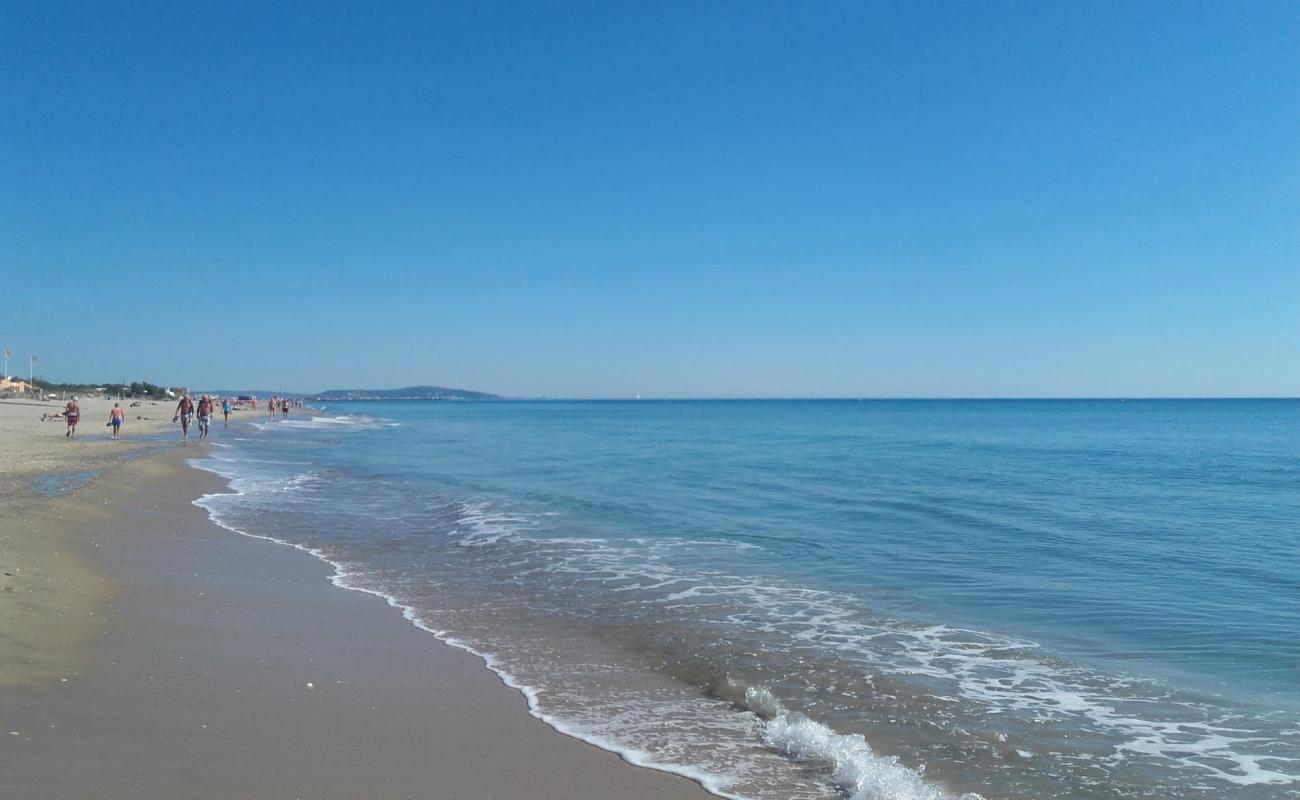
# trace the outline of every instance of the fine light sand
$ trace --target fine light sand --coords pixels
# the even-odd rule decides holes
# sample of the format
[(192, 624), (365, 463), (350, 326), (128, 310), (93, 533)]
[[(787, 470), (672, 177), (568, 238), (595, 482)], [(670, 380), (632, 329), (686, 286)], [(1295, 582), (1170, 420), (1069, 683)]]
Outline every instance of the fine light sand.
[[(700, 787), (681, 778), (628, 765), (611, 754), (555, 732), (527, 714), (525, 701), (471, 656), (419, 631), (377, 598), (332, 587), (327, 566), (300, 551), (221, 530), (189, 501), (203, 493), (225, 489), (220, 480), (184, 466), (185, 450), (113, 465), (104, 475), (66, 497), (9, 499), (0, 518), (0, 532), (32, 549), (64, 554), (41, 567), (59, 601), (40, 603), (35, 585), (0, 595), (0, 604), (68, 635), (12, 639), (14, 613), (0, 619), (0, 674), (11, 677), (0, 696), (0, 796), (20, 798), (325, 798), (618, 798), (628, 800), (708, 797)], [(0, 547), (0, 567), (13, 562), (12, 550)]]
[[(10, 399), (0, 400), (0, 479), (0, 488), (13, 488), (25, 478), (44, 473), (95, 470), (126, 454), (136, 452), (152, 443), (162, 433), (180, 438), (180, 424), (172, 422), (176, 402), (144, 401), (132, 408), (129, 400), (120, 401), (126, 413), (121, 437), (118, 441), (111, 440), (111, 429), (107, 425), (114, 400), (83, 398), (79, 401), (81, 416), (75, 438), (66, 437), (67, 425), (62, 417), (57, 417), (65, 408), (65, 402)], [(232, 420), (257, 417), (257, 412), (251, 410), (232, 414)], [(191, 438), (197, 437), (197, 428), (191, 427)]]
[(120, 440), (113, 440), (107, 423), (114, 400), (83, 398), (77, 436), (66, 437), (65, 402), (0, 398), (0, 688), (39, 683), (61, 673), (80, 668), (94, 624), (96, 608), (103, 602), (109, 583), (94, 569), (77, 546), (83, 537), (61, 521), (61, 505), (32, 495), (32, 489), (41, 479), (94, 474), (123, 460), (164, 448), (162, 441), (180, 437), (180, 426), (172, 422), (175, 403), (142, 401), (137, 407), (120, 400), (127, 415)]

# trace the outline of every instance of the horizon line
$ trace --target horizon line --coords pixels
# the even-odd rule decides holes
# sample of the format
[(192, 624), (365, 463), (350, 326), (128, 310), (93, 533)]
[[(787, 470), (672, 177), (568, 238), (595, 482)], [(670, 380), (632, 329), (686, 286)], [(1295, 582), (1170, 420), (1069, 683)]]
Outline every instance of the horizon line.
[[(647, 397), (632, 396), (512, 396), (500, 395), (492, 398), (478, 399), (444, 400), (415, 398), (407, 399), (377, 399), (333, 400), (333, 402), (497, 402), (506, 401), (551, 402), (640, 402), (759, 401), (849, 401), (866, 402), (889, 401), (1073, 401), (1088, 400), (1125, 401), (1179, 400), (1300, 400), (1300, 395), (1006, 395), (971, 396), (965, 395), (940, 396), (922, 395), (870, 396), (866, 395), (820, 396), (664, 396)], [(309, 396), (315, 393), (309, 392), (292, 392)]]

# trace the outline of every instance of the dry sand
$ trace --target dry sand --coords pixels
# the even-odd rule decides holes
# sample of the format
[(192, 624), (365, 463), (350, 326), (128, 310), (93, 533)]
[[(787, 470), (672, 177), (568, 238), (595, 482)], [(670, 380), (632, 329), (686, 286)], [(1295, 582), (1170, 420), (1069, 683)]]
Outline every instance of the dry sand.
[[(124, 455), (130, 455), (153, 445), (159, 436), (170, 435), (180, 439), (180, 425), (172, 422), (176, 402), (141, 401), (141, 406), (131, 407), (131, 401), (120, 401), (126, 413), (121, 439), (114, 441), (107, 423), (115, 400), (84, 398), (79, 400), (81, 415), (76, 438), (66, 438), (67, 425), (60, 415), (65, 407), (64, 401), (0, 400), (0, 489), (12, 489), (35, 475), (99, 469)], [(257, 417), (257, 412), (245, 411), (232, 414), (232, 420)], [(192, 426), (191, 439), (198, 434)]]
[[(419, 631), (377, 598), (332, 587), (324, 564), (297, 550), (235, 534), (213, 525), (190, 499), (225, 487), (215, 477), (184, 467), (182, 451), (114, 465), (100, 478), (65, 497), (10, 499), (0, 517), (0, 531), (38, 551), (45, 546), (63, 589), (50, 595), (77, 601), (27, 605), (22, 612), (71, 631), (62, 641), (5, 640), (0, 673), (23, 678), (0, 690), (0, 796), (20, 798), (511, 798), (701, 799), (709, 795), (682, 778), (629, 766), (615, 756), (555, 732), (527, 714), (524, 698), (499, 682), (480, 660)], [(11, 591), (0, 596), (6, 608), (20, 605)], [(0, 636), (8, 637), (12, 620), (0, 619)]]

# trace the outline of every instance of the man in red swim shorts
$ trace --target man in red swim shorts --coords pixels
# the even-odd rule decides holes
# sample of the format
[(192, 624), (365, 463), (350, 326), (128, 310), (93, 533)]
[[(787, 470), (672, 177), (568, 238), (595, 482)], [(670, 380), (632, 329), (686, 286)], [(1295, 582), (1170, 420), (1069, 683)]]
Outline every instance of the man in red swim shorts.
[(79, 422), (80, 410), (77, 396), (73, 395), (66, 405), (65, 415), (67, 427), (66, 437), (71, 437), (75, 435), (78, 422)]

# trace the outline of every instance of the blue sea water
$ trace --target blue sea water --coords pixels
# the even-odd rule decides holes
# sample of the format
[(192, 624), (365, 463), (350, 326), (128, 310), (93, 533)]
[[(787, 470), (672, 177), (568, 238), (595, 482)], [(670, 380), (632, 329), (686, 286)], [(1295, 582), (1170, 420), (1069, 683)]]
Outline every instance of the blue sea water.
[(335, 564), (338, 585), (383, 595), (423, 629), (482, 655), (550, 724), (643, 763), (690, 775), (720, 795), (747, 798), (1260, 798), (1300, 797), (1300, 402), (1287, 400), (1085, 401), (794, 401), (338, 403), (318, 412), (217, 430), (216, 448), (198, 464), (230, 478), (234, 493), (202, 499), (216, 520), (235, 530), (300, 546)]

